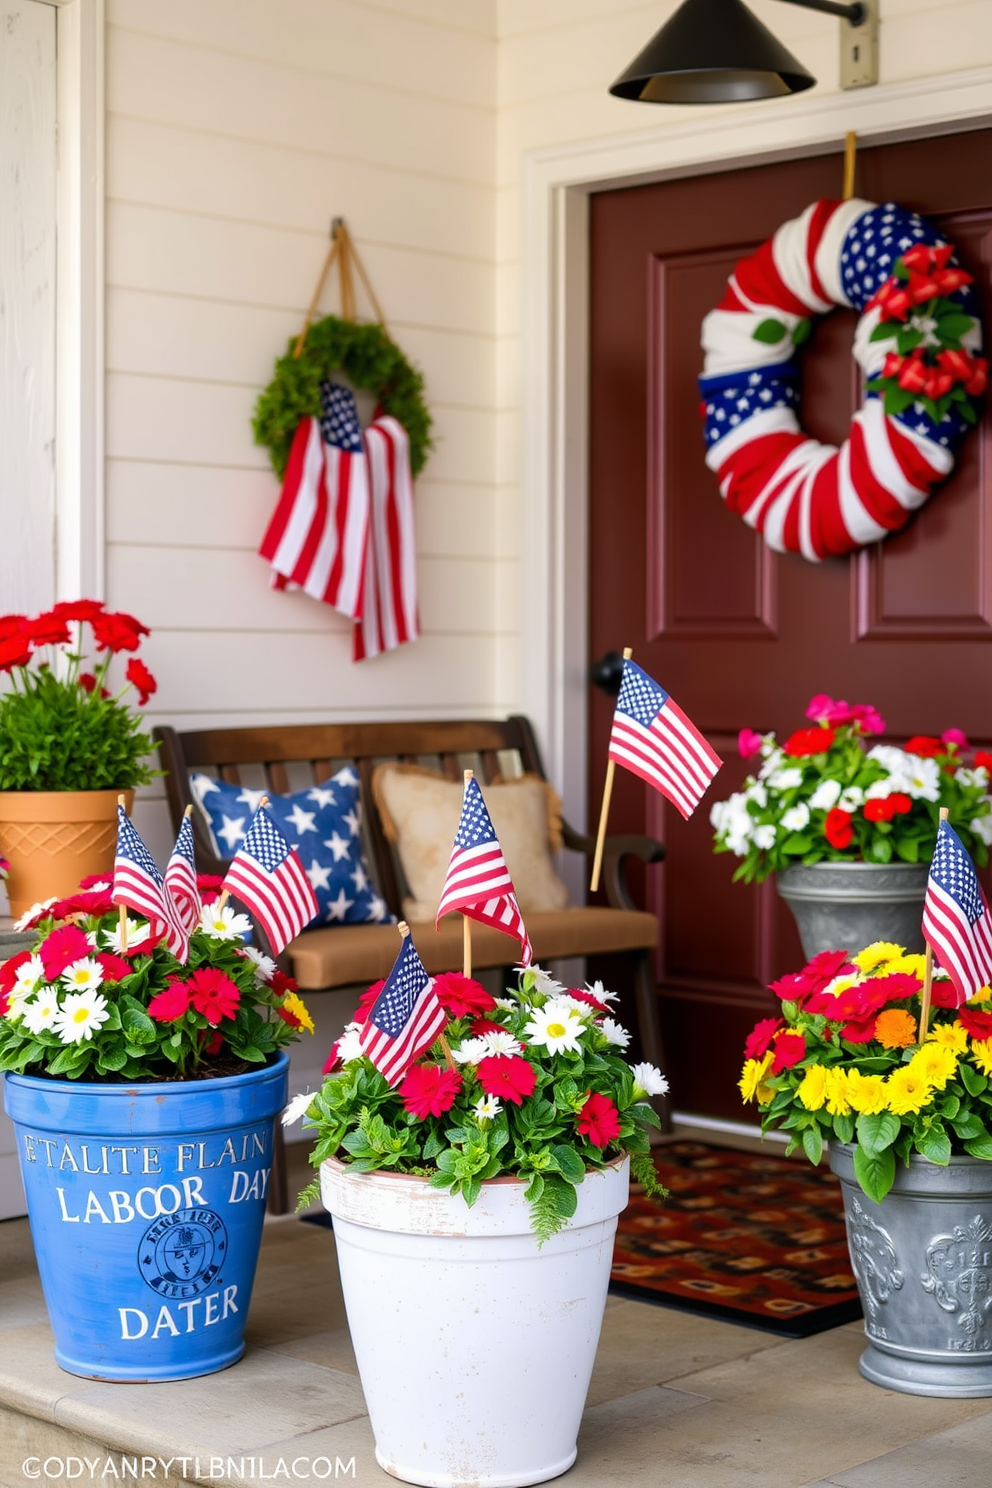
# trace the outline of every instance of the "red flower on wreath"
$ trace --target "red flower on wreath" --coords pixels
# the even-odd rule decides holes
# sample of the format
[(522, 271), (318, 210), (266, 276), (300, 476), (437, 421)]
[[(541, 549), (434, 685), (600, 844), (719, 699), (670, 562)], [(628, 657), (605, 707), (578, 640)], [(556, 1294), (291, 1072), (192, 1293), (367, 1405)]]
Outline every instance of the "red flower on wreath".
[(439, 1116), (451, 1108), (462, 1088), (463, 1082), (461, 1073), (440, 1066), (430, 1064), (426, 1065), (413, 1065), (399, 1087), (399, 1095), (407, 1111), (419, 1120), (425, 1120), (429, 1116)]
[(578, 1114), (577, 1127), (579, 1134), (585, 1136), (593, 1145), (603, 1148), (620, 1136), (620, 1122), (618, 1109), (612, 1100), (600, 1094), (591, 1091)]
[(848, 847), (853, 840), (854, 832), (851, 813), (837, 807), (828, 811), (824, 824), (824, 834), (829, 844), (837, 850), (842, 850)]

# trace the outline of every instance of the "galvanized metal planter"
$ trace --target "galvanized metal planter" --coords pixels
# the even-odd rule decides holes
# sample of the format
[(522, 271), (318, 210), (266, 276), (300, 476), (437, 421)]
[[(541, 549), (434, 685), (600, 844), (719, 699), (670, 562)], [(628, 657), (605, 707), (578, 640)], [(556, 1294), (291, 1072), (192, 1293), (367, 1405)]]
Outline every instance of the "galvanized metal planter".
[(873, 1383), (903, 1393), (952, 1398), (992, 1396), (992, 1162), (956, 1156), (945, 1169), (914, 1154), (908, 1168), (900, 1164), (892, 1190), (879, 1205), (867, 1198), (854, 1178), (853, 1145), (830, 1144), (830, 1166), (842, 1182), (850, 1254), (862, 1301), (868, 1345), (859, 1362), (860, 1373)]
[(805, 954), (809, 959), (824, 950), (843, 949), (854, 951), (879, 940), (891, 941), (917, 953), (924, 951), (921, 924), (929, 865), (897, 864), (882, 865), (851, 861), (792, 866), (776, 874), (778, 892), (795, 916)]

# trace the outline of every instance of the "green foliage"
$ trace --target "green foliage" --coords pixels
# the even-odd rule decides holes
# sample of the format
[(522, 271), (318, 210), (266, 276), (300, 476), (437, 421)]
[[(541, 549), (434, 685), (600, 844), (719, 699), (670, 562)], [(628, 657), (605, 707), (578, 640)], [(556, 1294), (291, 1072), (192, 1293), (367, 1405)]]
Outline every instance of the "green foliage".
[(274, 378), (257, 400), (253, 418), (255, 441), (268, 447), (275, 474), (282, 480), (296, 428), (303, 417), (321, 416), (320, 384), (342, 372), (354, 387), (375, 393), (384, 412), (398, 419), (409, 436), (412, 475), (419, 474), (433, 445), (430, 434), (432, 420), (423, 397), (423, 376), (408, 361), (379, 324), (355, 324), (330, 315), (309, 328), (301, 356), (294, 357), (295, 336), (289, 341), (286, 354), (277, 360)]
[(102, 698), (97, 691), (87, 693), (77, 685), (67, 685), (46, 668), (34, 674), (25, 672), (26, 688), (7, 692), (0, 699), (0, 790), (24, 791), (127, 789), (149, 783), (155, 776), (144, 761), (154, 747), (139, 718), (119, 698)]

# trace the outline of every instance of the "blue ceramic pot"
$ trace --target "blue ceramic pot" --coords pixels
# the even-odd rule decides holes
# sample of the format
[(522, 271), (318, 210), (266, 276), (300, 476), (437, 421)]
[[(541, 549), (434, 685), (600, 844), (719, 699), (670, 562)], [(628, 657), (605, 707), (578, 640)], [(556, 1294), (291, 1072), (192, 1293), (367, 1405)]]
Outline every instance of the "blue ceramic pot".
[(274, 1120), (286, 1103), (288, 1056), (282, 1053), (271, 1065), (238, 1076), (198, 1081), (128, 1085), (83, 1083), (7, 1074), (4, 1103), (14, 1125), (36, 1257), (56, 1343), (55, 1361), (70, 1373), (103, 1380), (152, 1381), (188, 1378), (215, 1372), (237, 1361), (243, 1352), (245, 1323), (258, 1255), (272, 1160)]

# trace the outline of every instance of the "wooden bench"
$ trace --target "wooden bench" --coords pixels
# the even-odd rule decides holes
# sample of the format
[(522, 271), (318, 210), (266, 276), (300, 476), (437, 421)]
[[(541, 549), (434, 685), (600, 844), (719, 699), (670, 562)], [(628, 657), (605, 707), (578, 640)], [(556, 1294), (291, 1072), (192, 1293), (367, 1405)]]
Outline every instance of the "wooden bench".
[[(380, 892), (394, 914), (399, 915), (405, 887), (397, 853), (384, 834), (372, 797), (371, 782), (374, 767), (386, 759), (421, 764), (460, 782), (464, 768), (473, 767), (482, 783), (524, 772), (545, 776), (529, 721), (518, 716), (497, 720), (270, 726), (178, 732), (167, 726), (155, 729), (174, 829), (192, 798), (188, 774), (201, 771), (231, 782), (282, 794), (321, 782), (347, 763), (361, 780), (364, 846)], [(632, 856), (647, 864), (662, 861), (664, 846), (646, 837), (630, 835), (607, 838), (601, 879), (608, 903), (526, 915), (527, 928), (538, 964), (565, 958), (610, 956), (622, 958), (620, 990), (629, 989), (631, 1016), (640, 1057), (664, 1067), (652, 955), (658, 936), (657, 918), (635, 907), (625, 881), (625, 861)], [(304, 992), (362, 988), (387, 974), (399, 949), (395, 926), (376, 924), (322, 926), (303, 932), (286, 950), (286, 963)], [(449, 916), (436, 931), (432, 923), (413, 923), (410, 931), (425, 966), (430, 973), (461, 969), (462, 935), (460, 916)], [(476, 922), (472, 935), (473, 969), (508, 968), (520, 961), (517, 940)], [(198, 811), (193, 814), (200, 871), (223, 875), (229, 863), (215, 855)], [(563, 847), (592, 859), (594, 840), (563, 824)]]

